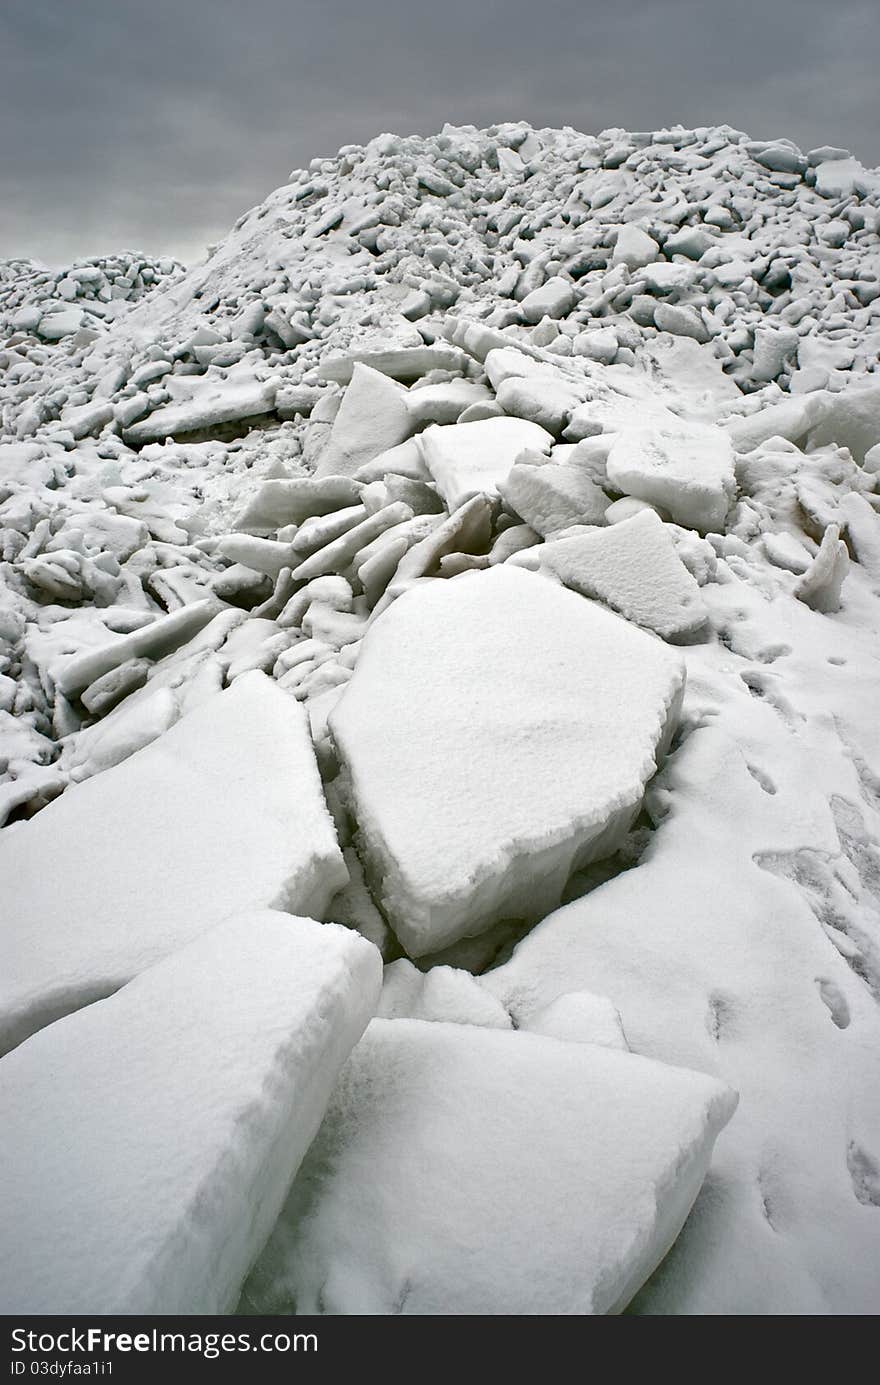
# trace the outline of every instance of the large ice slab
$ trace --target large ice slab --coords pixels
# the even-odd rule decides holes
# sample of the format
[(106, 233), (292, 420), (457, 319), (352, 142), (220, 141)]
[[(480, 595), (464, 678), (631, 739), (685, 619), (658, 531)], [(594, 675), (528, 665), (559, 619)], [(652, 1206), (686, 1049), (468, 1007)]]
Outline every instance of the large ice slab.
[(735, 1093), (711, 1077), (604, 1047), (488, 1028), (412, 1020), (374, 1020), (343, 1070), (320, 1132), (307, 1156), (271, 1239), (248, 1282), (243, 1305), (251, 1311), (346, 1314), (605, 1314), (622, 1310), (674, 1242), (706, 1174), (715, 1138), (735, 1110)]
[(151, 442), (163, 442), (166, 437), (184, 434), (234, 421), (262, 416), (274, 409), (276, 387), (271, 383), (241, 372), (236, 378), (226, 381), (210, 378), (189, 398), (160, 407), (138, 422), (125, 429), (124, 438), (131, 447), (139, 447)]
[(315, 472), (316, 478), (339, 475), (352, 476), (359, 468), (387, 450), (403, 443), (414, 429), (407, 407), (407, 391), (386, 375), (363, 364), (356, 362), (339, 410), (335, 417), (327, 444), (320, 456)]
[(466, 356), (459, 348), (439, 342), (429, 346), (388, 348), (383, 350), (367, 350), (328, 357), (317, 367), (320, 379), (347, 384), (351, 381), (354, 366), (359, 363), (399, 381), (410, 383), (433, 370), (459, 371), (465, 367)]
[(28, 822), (5, 834), (0, 845), (0, 878), (4, 883), (4, 963), (0, 985), (0, 1052), (6, 1051), (52, 1020), (113, 991), (155, 961), (182, 946), (234, 910), (252, 906), (275, 907), (321, 918), (333, 894), (346, 884), (348, 876), (325, 803), (304, 710), (260, 672), (238, 677), (232, 688), (210, 699), (123, 763), (75, 787)]
[(552, 444), (552, 436), (539, 425), (530, 421), (505, 417), (487, 419), (464, 424), (436, 425), (427, 428), (421, 438), (424, 460), (449, 509), (454, 510), (479, 493), (494, 494), (509, 474), (521, 452), (531, 450), (547, 454)]
[(231, 1312), (247, 1271), (266, 1240), (297, 1168), (316, 1131), (340, 1068), (373, 1013), (381, 982), (381, 960), (375, 948), (349, 929), (266, 911), (253, 911), (229, 919), (132, 981), (114, 996), (56, 1022), (1, 1060), (0, 1071), (3, 1264), (0, 1268), (0, 1306), (6, 1314), (186, 1314)]
[(330, 727), (342, 759), (372, 885), (389, 920), (410, 955), (429, 953), (504, 918), (537, 919), (557, 901), (572, 869), (613, 850), (640, 805), (644, 788), (675, 725), (684, 678), (681, 659), (658, 640), (572, 592), (510, 567), (499, 567), (412, 589), (388, 608), (367, 633), (352, 679), (330, 717)]
[(668, 529), (653, 510), (643, 511), (619, 523), (558, 539), (525, 551), (523, 566), (535, 565), (552, 573), (573, 590), (602, 601), (623, 616), (667, 639), (682, 639), (695, 633), (707, 621), (707, 611), (697, 582), (679, 558)]
[(622, 431), (611, 446), (607, 462), (607, 474), (610, 483), (625, 493), (663, 507), (679, 524), (705, 532), (723, 532), (725, 519), (736, 494), (733, 448), (728, 435), (716, 427), (683, 424), (679, 427), (630, 428)]
[(287, 524), (300, 524), (312, 517), (325, 515), (357, 504), (362, 486), (347, 476), (324, 475), (320, 478), (298, 477), (288, 479), (276, 478), (265, 480), (250, 498), (236, 524), (236, 528), (255, 533), (270, 533)]

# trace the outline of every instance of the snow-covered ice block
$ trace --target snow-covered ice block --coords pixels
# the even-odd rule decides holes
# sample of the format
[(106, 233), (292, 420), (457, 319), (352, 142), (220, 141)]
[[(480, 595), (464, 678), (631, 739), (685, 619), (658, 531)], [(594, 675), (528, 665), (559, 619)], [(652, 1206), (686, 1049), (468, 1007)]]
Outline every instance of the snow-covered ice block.
[(707, 1171), (716, 1137), (735, 1110), (736, 1094), (714, 1078), (604, 1047), (455, 1024), (375, 1019), (345, 1065), (320, 1131), (300, 1170), (275, 1230), (246, 1285), (242, 1306), (251, 1311), (345, 1314), (602, 1315), (621, 1311), (677, 1238)]
[(538, 919), (557, 903), (571, 871), (614, 850), (642, 801), (643, 791), (676, 724), (685, 674), (680, 657), (654, 637), (561, 587), (505, 565), (417, 587), (401, 596), (369, 629), (351, 681), (330, 716), (330, 728), (344, 765), (353, 816), (358, 823), (367, 873), (382, 909), (410, 956), (432, 953), (501, 919)]
[(262, 534), (268, 533), (290, 524), (299, 524), (314, 516), (322, 516), (357, 504), (362, 487), (348, 476), (325, 475), (319, 478), (301, 477), (286, 479), (269, 479), (264, 481), (249, 501), (236, 522), (236, 529)]
[(851, 156), (822, 161), (816, 169), (816, 191), (823, 197), (837, 200), (849, 197), (855, 192), (862, 195), (870, 189), (872, 184), (876, 182), (857, 159)]
[(410, 382), (434, 370), (459, 371), (464, 369), (467, 359), (463, 351), (454, 346), (440, 342), (429, 346), (391, 348), (383, 350), (354, 352), (332, 357), (319, 363), (318, 372), (320, 379), (348, 384), (351, 379), (355, 365), (359, 363), (399, 381)]
[(192, 397), (160, 407), (124, 431), (124, 439), (129, 446), (138, 447), (154, 442), (163, 442), (166, 438), (268, 413), (274, 409), (276, 387), (274, 383), (243, 374), (226, 382), (209, 376), (205, 383)]
[(277, 578), (283, 568), (295, 566), (297, 561), (292, 544), (280, 542), (247, 534), (238, 533), (221, 536), (217, 543), (216, 552), (230, 563), (241, 564), (272, 578)]
[(333, 894), (347, 883), (347, 873), (324, 800), (304, 710), (260, 672), (252, 672), (181, 719), (163, 735), (119, 765), (75, 787), (0, 841), (0, 877), (8, 882), (4, 912), (4, 965), (0, 985), (0, 1053), (7, 1050), (53, 1019), (112, 992), (156, 960), (177, 949), (234, 910), (253, 906), (282, 908), (321, 919)]
[(846, 544), (840, 537), (839, 527), (834, 523), (825, 530), (820, 547), (808, 569), (795, 587), (795, 596), (816, 611), (827, 614), (837, 612), (840, 608), (841, 589), (850, 567), (849, 555)]
[(42, 316), (36, 329), (39, 335), (48, 341), (57, 341), (78, 331), (82, 323), (83, 317), (82, 308), (75, 306), (70, 306), (54, 312), (47, 312)]
[[(709, 1183), (670, 1258), (642, 1293), (634, 1311), (652, 1314), (876, 1313), (880, 1280), (878, 1213), (864, 1180), (880, 1151), (880, 1015), (876, 1001), (877, 958), (865, 904), (855, 903), (860, 884), (842, 849), (828, 804), (829, 774), (842, 788), (832, 807), (844, 834), (857, 829), (860, 845), (849, 836), (847, 852), (854, 861), (876, 831), (852, 769), (835, 770), (841, 720), (876, 701), (876, 678), (866, 665), (846, 671), (853, 684), (844, 699), (835, 667), (822, 686), (823, 668), (845, 622), (816, 617), (797, 601), (785, 600), (780, 619), (769, 625), (766, 597), (755, 593), (749, 606), (774, 630), (809, 649), (790, 684), (763, 670), (767, 699), (727, 692), (721, 679), (704, 684), (721, 706), (666, 764), (655, 801), (666, 814), (640, 864), (546, 918), (518, 944), (511, 960), (480, 979), (509, 1008), (520, 1030), (559, 996), (581, 988), (608, 996), (619, 1011), (632, 1050), (665, 1062), (715, 1073), (742, 1095), (741, 1108), (719, 1143)], [(790, 715), (794, 733), (778, 731), (788, 689), (797, 700)], [(744, 581), (729, 585), (729, 611), (741, 607)], [(692, 711), (707, 706), (696, 676)], [(845, 648), (858, 662), (858, 635)], [(804, 726), (813, 739), (805, 757)]]
[(374, 608), (374, 618), (419, 579), (436, 573), (445, 557), (459, 553), (485, 552), (490, 543), (492, 520), (495, 504), (490, 497), (479, 493), (446, 518), (429, 516), (420, 517), (427, 520), (439, 519), (439, 523), (422, 538), (401, 554), (397, 568), (386, 589)]
[(65, 410), (61, 418), (62, 426), (72, 432), (75, 439), (80, 439), (94, 433), (98, 433), (113, 417), (114, 411), (111, 405), (103, 401), (97, 401)]
[(778, 378), (786, 364), (796, 360), (799, 342), (798, 334), (792, 327), (758, 327), (755, 332), (754, 359), (751, 375), (754, 381), (769, 382)]
[(394, 447), (383, 452), (359, 468), (355, 474), (355, 481), (367, 484), (383, 479), (389, 473), (415, 480), (430, 481), (430, 474), (422, 457), (421, 438), (417, 435)]
[(607, 471), (609, 482), (623, 492), (661, 506), (681, 525), (704, 532), (721, 532), (736, 492), (733, 449), (728, 435), (715, 427), (683, 424), (679, 427), (629, 428), (618, 434), (608, 454)]
[(351, 379), (333, 423), (328, 441), (319, 458), (315, 473), (318, 478), (333, 475), (353, 475), (359, 468), (384, 452), (404, 442), (414, 430), (415, 425), (408, 412), (406, 390), (387, 376), (361, 363), (354, 363)]
[(445, 965), (434, 965), (424, 974), (405, 958), (399, 958), (385, 967), (382, 992), (376, 1011), (377, 1016), (384, 1018), (402, 1018), (459, 1023), (505, 1029), (513, 1028), (511, 1018), (499, 1001), (468, 971)]
[(844, 496), (840, 504), (840, 514), (846, 524), (848, 539), (854, 550), (857, 561), (874, 580), (880, 580), (880, 515), (871, 505), (864, 495), (853, 492)]
[(449, 509), (454, 510), (477, 494), (495, 494), (513, 467), (519, 454), (526, 448), (547, 454), (553, 442), (552, 436), (538, 424), (525, 420), (509, 418), (493, 418), (466, 424), (430, 426), (422, 436), (422, 451), (428, 469)]
[(705, 623), (708, 614), (696, 580), (679, 558), (670, 532), (653, 510), (646, 510), (619, 523), (550, 542), (528, 551), (539, 564), (560, 578), (570, 589), (603, 602), (627, 618), (668, 640), (690, 636)]
[(859, 384), (826, 398), (825, 408), (808, 435), (807, 446), (809, 450), (831, 443), (847, 446), (857, 462), (861, 463), (868, 451), (880, 442), (880, 385), (865, 385)]
[(659, 258), (660, 250), (656, 241), (646, 232), (634, 223), (628, 223), (621, 227), (617, 236), (612, 257), (612, 265), (622, 264), (631, 270), (635, 270), (652, 262)]
[(463, 379), (454, 378), (444, 383), (433, 384), (410, 390), (407, 396), (407, 407), (414, 423), (418, 428), (430, 423), (447, 426), (456, 422), (461, 414), (472, 405), (491, 403), (493, 398), (491, 393), (484, 385)]
[(522, 300), (520, 307), (525, 321), (530, 324), (536, 324), (546, 317), (553, 320), (562, 318), (568, 315), (575, 303), (576, 295), (573, 283), (559, 276), (553, 276), (531, 292)]
[[(619, 1013), (609, 998), (581, 990), (563, 993), (545, 1007), (529, 1017), (521, 1027), (530, 1032), (570, 1042), (590, 1043), (624, 1050), (628, 1048)], [(376, 1014), (383, 1013), (380, 1006)]]
[(829, 412), (831, 396), (825, 390), (795, 397), (790, 397), (777, 404), (770, 405), (745, 418), (735, 415), (726, 420), (724, 426), (738, 452), (746, 453), (775, 437), (784, 438), (794, 443), (800, 443), (814, 426), (824, 419)]
[(258, 909), (234, 916), (151, 968), (114, 995), (46, 1028), (0, 1062), (2, 1237), (8, 1250), (0, 1270), (0, 1306), (8, 1314), (212, 1314), (232, 1311), (245, 1276), (268, 1236), (293, 1177), (320, 1123), (338, 1073), (372, 1014), (382, 978), (379, 954), (349, 929)]
[(292, 575), (294, 581), (307, 581), (323, 575), (344, 570), (365, 546), (387, 530), (414, 518), (412, 510), (402, 502), (394, 502), (369, 515), (363, 520), (331, 542), (322, 547), (294, 567)]
[(658, 330), (693, 339), (700, 343), (708, 342), (709, 334), (696, 308), (688, 305), (674, 305), (659, 302), (654, 311), (654, 323)]
[(195, 636), (217, 615), (220, 608), (216, 598), (205, 598), (159, 618), (129, 634), (119, 636), (107, 643), (72, 656), (62, 656), (52, 664), (50, 671), (59, 690), (67, 697), (77, 696), (99, 678), (133, 658), (143, 657), (158, 658), (172, 651)]
[(583, 468), (551, 462), (537, 465), (521, 463), (513, 467), (498, 487), (505, 503), (533, 529), (545, 537), (573, 525), (602, 524), (611, 501)]

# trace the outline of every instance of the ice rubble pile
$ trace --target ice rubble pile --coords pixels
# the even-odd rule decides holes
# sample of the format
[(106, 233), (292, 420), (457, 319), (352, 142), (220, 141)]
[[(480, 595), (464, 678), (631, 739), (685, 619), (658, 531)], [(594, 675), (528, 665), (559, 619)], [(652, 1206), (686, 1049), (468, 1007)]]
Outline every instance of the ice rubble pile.
[[(129, 295), (70, 272), (53, 281), (10, 267), (0, 394), (0, 771), (0, 867), (15, 896), (4, 925), (12, 962), (0, 990), (0, 1098), (17, 1135), (10, 1157), (24, 1207), (42, 1203), (16, 1305), (99, 1312), (111, 1302), (142, 1312), (231, 1307), (243, 1286), (242, 1312), (574, 1312), (641, 1312), (869, 1311), (880, 1290), (880, 756), (875, 717), (880, 550), (880, 177), (841, 151), (754, 140), (728, 128), (586, 135), (509, 125), (351, 146), (296, 173), (198, 266), (127, 305), (151, 279), (124, 256)], [(130, 1234), (94, 1211), (95, 1184), (126, 1155), (133, 1114), (105, 1136), (74, 1129), (79, 1184), (54, 1151), (17, 1163), (69, 1109), (49, 1074), (62, 1059), (69, 1092), (113, 1083), (116, 1055), (149, 1050), (162, 1016), (156, 1060), (133, 1065), (129, 1108), (159, 1110), (150, 1148), (112, 1187), (156, 1206)], [(205, 989), (236, 1014), (212, 1086), (202, 1072), (217, 1022)], [(127, 303), (54, 339), (47, 331), (66, 305)], [(193, 1179), (211, 1187), (210, 1247), (197, 1234)], [(252, 998), (232, 998), (227, 949), (251, 979)], [(29, 1115), (23, 1092), (46, 1088), (46, 1118)], [(77, 1217), (94, 1226), (85, 1277)], [(183, 1110), (194, 1137), (171, 1160)], [(166, 1045), (179, 1072), (165, 1091)]]
[[(95, 340), (104, 327), (117, 320), (129, 307), (157, 287), (182, 274), (183, 266), (169, 257), (158, 258), (129, 252), (116, 255), (79, 259), (69, 267), (53, 270), (28, 260), (0, 261), (0, 333), (7, 348), (33, 344), (27, 340), (35, 336), (45, 343), (57, 343), (70, 338), (69, 344), (79, 347)], [(27, 371), (26, 364), (37, 367), (42, 363), (28, 351), (20, 352), (8, 362), (8, 368), (18, 367), (17, 383), (29, 379), (35, 384), (36, 370)]]

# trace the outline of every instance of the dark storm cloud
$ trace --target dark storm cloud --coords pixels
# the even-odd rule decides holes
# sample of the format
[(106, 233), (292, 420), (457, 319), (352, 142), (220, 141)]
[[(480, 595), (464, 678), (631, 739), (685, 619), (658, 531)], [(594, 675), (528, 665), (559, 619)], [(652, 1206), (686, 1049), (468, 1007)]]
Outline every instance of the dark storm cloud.
[(387, 130), (431, 132), (447, 121), (485, 125), (510, 118), (587, 130), (728, 123), (759, 137), (786, 135), (806, 149), (820, 143), (843, 144), (870, 165), (880, 162), (878, 82), (880, 11), (876, 0), (726, 0), (533, 0), (449, 0), (429, 5), (407, 0), (150, 0), (2, 0), (0, 21), (0, 255), (30, 255), (58, 263), (73, 256), (130, 247), (194, 258), (242, 212), (312, 157)]

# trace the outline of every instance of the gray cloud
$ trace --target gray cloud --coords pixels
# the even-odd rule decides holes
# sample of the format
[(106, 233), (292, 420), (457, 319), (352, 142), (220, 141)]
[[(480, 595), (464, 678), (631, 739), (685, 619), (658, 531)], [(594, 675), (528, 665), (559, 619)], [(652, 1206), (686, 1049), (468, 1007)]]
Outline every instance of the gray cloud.
[(543, 0), (448, 0), (432, 6), (400, 0), (175, 0), (5, 0), (0, 22), (0, 255), (32, 256), (59, 263), (74, 256), (131, 247), (194, 259), (245, 210), (311, 158), (387, 130), (428, 133), (447, 121), (485, 125), (511, 118), (591, 130), (617, 125), (638, 129), (726, 122), (759, 137), (785, 135), (806, 148), (822, 143), (843, 144), (870, 165), (880, 162), (877, 89), (880, 17), (875, 0), (737, 0)]

